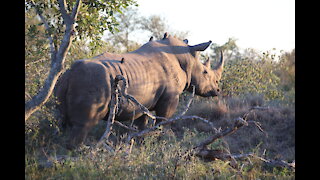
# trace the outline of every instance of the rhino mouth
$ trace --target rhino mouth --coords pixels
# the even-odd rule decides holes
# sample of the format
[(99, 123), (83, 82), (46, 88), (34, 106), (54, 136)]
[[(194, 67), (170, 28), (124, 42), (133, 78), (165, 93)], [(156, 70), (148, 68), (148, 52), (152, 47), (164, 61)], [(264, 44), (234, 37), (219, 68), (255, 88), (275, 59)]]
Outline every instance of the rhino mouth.
[(202, 97), (212, 97), (219, 96), (220, 95), (218, 91), (217, 90), (213, 90), (205, 92), (199, 92), (196, 88), (196, 94)]
[(216, 91), (210, 91), (206, 93), (205, 93), (199, 96), (208, 97), (212, 97), (219, 96), (219, 93)]

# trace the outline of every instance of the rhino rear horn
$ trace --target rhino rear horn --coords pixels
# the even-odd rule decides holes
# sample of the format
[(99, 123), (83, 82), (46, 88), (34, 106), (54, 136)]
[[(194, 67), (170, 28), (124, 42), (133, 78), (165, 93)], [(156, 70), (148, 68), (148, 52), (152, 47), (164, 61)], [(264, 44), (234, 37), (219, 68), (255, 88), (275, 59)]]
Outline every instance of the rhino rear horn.
[(211, 43), (212, 42), (210, 39), (210, 41), (196, 45), (192, 46), (189, 46), (191, 51), (192, 52), (199, 51), (203, 51), (207, 49)]
[(210, 58), (208, 56), (208, 58), (204, 64), (207, 68), (210, 68), (211, 67), (210, 62)]
[(215, 72), (218, 77), (218, 79), (220, 79), (223, 71), (224, 60), (223, 56), (223, 52), (221, 50), (220, 53), (221, 51), (220, 55), (221, 54), (219, 63), (214, 69)]
[(150, 41), (148, 42), (153, 41), (153, 36), (151, 36), (149, 40)]

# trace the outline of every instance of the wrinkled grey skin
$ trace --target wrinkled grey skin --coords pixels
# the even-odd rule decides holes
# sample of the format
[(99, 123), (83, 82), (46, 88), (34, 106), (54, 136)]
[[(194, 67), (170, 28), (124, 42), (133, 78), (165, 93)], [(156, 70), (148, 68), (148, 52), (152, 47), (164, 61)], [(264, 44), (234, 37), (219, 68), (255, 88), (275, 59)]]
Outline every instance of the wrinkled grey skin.
[[(156, 115), (163, 117), (170, 118), (176, 110), (179, 100), (179, 95), (185, 90), (190, 90), (190, 85), (194, 85), (196, 90), (196, 94), (204, 97), (217, 96), (219, 91), (218, 82), (220, 79), (223, 66), (223, 58), (221, 58), (220, 63), (216, 68), (211, 69), (209, 60), (203, 64), (199, 61), (199, 52), (204, 50), (210, 45), (211, 41), (193, 46), (186, 44), (188, 40), (182, 41), (177, 39), (166, 34), (163, 39), (155, 41), (151, 40), (135, 51), (124, 54), (112, 54), (107, 52), (90, 59), (81, 60), (77, 60), (65, 74), (60, 78), (54, 91), (55, 95), (61, 103), (59, 108), (65, 123), (72, 127), (67, 148), (71, 149), (83, 142), (91, 128), (97, 124), (99, 120), (107, 120), (111, 96), (111, 82), (117, 75), (121, 75), (126, 78), (128, 86), (127, 93), (135, 97), (137, 100), (151, 111), (155, 111)], [(143, 129), (147, 122), (147, 117), (142, 113), (140, 109), (127, 101), (122, 101), (120, 113), (116, 115), (116, 120), (121, 121), (128, 121), (134, 119), (140, 130)]]

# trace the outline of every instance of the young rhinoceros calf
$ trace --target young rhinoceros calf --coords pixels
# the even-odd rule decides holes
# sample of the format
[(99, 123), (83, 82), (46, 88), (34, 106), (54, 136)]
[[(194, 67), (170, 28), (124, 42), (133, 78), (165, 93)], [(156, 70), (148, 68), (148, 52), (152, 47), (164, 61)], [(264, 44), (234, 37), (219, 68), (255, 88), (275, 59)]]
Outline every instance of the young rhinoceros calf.
[[(176, 110), (179, 100), (179, 95), (185, 90), (190, 90), (190, 85), (194, 85), (196, 94), (204, 97), (217, 96), (219, 91), (218, 82), (220, 80), (223, 67), (223, 63), (222, 52), (220, 62), (216, 68), (211, 69), (209, 60), (203, 64), (199, 61), (199, 52), (205, 50), (211, 43), (211, 41), (192, 46), (187, 45), (187, 40), (182, 41), (173, 37), (169, 37), (166, 33), (163, 39), (155, 41), (151, 40), (138, 49), (134, 51), (124, 54), (112, 54), (107, 52), (90, 59), (77, 60), (71, 67), (60, 79), (55, 90), (55, 94), (60, 102), (60, 110), (63, 116), (64, 122), (72, 127), (68, 145), (69, 148), (73, 148), (83, 142), (91, 128), (99, 122), (97, 121), (107, 118), (111, 99), (111, 86), (112, 82), (117, 75), (122, 75), (127, 81), (127, 93), (131, 95), (151, 111), (155, 111), (156, 115), (163, 117), (170, 118)], [(147, 116), (136, 106), (124, 100), (121, 104), (121, 110), (116, 116), (116, 120), (123, 121), (135, 119), (135, 123), (138, 125), (139, 129), (143, 129), (147, 121)]]

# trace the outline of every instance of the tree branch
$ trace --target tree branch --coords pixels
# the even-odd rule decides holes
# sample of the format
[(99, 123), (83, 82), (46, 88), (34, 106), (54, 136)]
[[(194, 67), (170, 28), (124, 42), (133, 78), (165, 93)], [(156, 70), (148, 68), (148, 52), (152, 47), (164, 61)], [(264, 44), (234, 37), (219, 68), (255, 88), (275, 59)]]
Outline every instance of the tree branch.
[(254, 121), (247, 121), (247, 118), (250, 113), (254, 110), (266, 110), (270, 108), (268, 107), (260, 107), (256, 106), (249, 109), (242, 117), (238, 117), (235, 121), (234, 125), (230, 129), (230, 127), (222, 131), (220, 131), (214, 135), (209, 137), (207, 139), (196, 146), (195, 145), (194, 149), (205, 149), (207, 145), (211, 144), (212, 143), (218, 139), (225, 136), (232, 134), (238, 130), (240, 128), (244, 126), (248, 126), (248, 122), (253, 122), (259, 129), (259, 130), (267, 135), (263, 130), (258, 122)]
[[(52, 93), (52, 92), (57, 81), (62, 72), (65, 59), (67, 53), (70, 47), (72, 40), (72, 39), (74, 32), (74, 23), (75, 19), (71, 19), (69, 15), (67, 13), (65, 7), (66, 2), (63, 0), (59, 0), (60, 10), (66, 26), (65, 34), (64, 35), (58, 51), (55, 51), (55, 52), (51, 59), (51, 66), (49, 74), (47, 78), (44, 83), (43, 88), (39, 90), (39, 93), (30, 100), (25, 103), (25, 121), (37, 110), (45, 103), (46, 103)], [(80, 2), (78, 0), (73, 9), (74, 18), (78, 17), (77, 16)]]
[(67, 7), (66, 1), (64, 0), (58, 0), (59, 5), (61, 14), (64, 21), (66, 25), (69, 24), (71, 24), (71, 18), (70, 16), (67, 12), (66, 5)]
[(98, 147), (101, 145), (104, 139), (108, 139), (109, 136), (111, 132), (112, 128), (112, 126), (115, 120), (115, 116), (117, 112), (118, 101), (118, 97), (119, 91), (118, 84), (120, 80), (116, 77), (113, 82), (112, 85), (111, 97), (110, 108), (110, 112), (107, 121), (107, 126), (105, 131), (101, 138), (99, 140), (95, 147), (97, 148)]
[(80, 8), (80, 5), (81, 1), (79, 0), (77, 0), (73, 8), (71, 16), (73, 22), (75, 22), (76, 18), (77, 18), (78, 12)]

